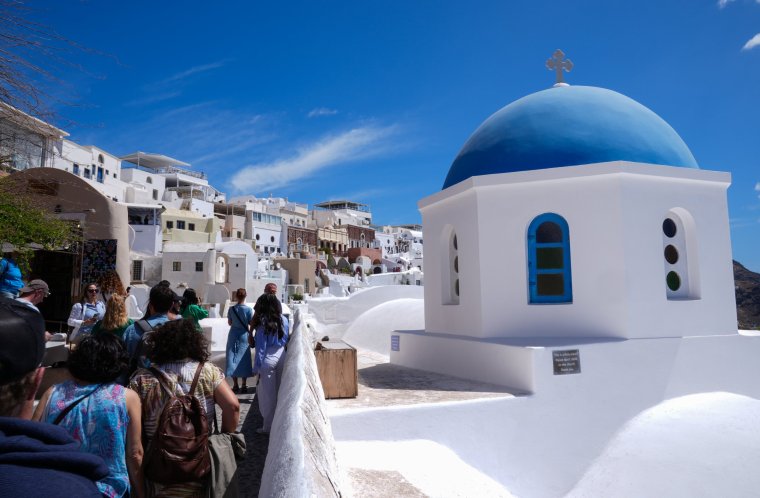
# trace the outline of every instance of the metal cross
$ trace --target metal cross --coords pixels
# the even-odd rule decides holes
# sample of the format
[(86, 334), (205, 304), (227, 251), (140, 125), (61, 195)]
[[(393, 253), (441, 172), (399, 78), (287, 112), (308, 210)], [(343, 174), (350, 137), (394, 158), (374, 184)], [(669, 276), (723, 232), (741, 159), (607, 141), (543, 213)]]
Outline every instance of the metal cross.
[(550, 70), (555, 71), (556, 77), (555, 86), (562, 86), (566, 85), (563, 76), (563, 70), (569, 72), (573, 69), (573, 64), (571, 60), (565, 58), (565, 54), (559, 49), (557, 49), (551, 58), (546, 61), (546, 67)]

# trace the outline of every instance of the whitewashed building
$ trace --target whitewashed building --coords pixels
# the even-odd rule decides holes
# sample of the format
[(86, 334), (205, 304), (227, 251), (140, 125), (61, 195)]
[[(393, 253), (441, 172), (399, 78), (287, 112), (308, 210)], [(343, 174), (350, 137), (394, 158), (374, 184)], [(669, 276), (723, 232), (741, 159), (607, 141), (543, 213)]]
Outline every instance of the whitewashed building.
[(442, 190), (419, 202), (427, 242), (425, 296), (425, 332), (397, 332), (391, 362), (495, 383), (534, 392), (547, 371), (542, 362), (549, 361), (554, 346), (584, 354), (583, 344), (610, 341), (650, 340), (649, 348), (665, 347), (660, 338), (736, 336), (737, 328), (726, 192), (731, 180), (729, 173), (701, 170), (685, 143), (665, 121), (642, 105), (618, 93), (599, 88), (559, 86), (521, 98), (492, 115), (470, 137), (451, 166)]

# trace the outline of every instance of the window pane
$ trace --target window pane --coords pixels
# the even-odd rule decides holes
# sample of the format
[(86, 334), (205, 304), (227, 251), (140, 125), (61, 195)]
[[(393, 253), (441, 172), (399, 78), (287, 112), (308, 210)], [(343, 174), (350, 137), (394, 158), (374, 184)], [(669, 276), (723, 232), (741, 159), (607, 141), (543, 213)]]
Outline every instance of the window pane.
[(562, 242), (563, 239), (561, 227), (557, 223), (551, 222), (545, 222), (540, 225), (536, 231), (536, 243), (557, 243)]
[(664, 256), (667, 262), (671, 264), (676, 264), (679, 258), (678, 252), (675, 246), (671, 245), (667, 245), (664, 251)]
[(676, 291), (680, 288), (681, 284), (681, 280), (679, 274), (674, 271), (672, 271), (667, 274), (666, 278), (666, 282), (671, 291)]
[(564, 294), (564, 276), (561, 274), (539, 274), (537, 277), (537, 294), (544, 296), (560, 296)]
[(563, 262), (563, 248), (536, 248), (537, 269), (561, 269), (564, 267)]
[(666, 218), (663, 223), (663, 231), (665, 235), (669, 238), (671, 238), (675, 236), (677, 232), (677, 227), (675, 222), (671, 218)]

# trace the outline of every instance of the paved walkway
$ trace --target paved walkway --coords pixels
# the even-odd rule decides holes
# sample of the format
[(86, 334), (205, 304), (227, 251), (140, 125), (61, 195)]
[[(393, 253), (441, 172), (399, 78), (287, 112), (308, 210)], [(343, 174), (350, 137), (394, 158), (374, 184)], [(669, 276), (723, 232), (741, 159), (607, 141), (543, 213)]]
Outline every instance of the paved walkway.
[(258, 497), (261, 482), (261, 478), (268, 450), (269, 436), (256, 433), (256, 429), (261, 426), (263, 422), (255, 395), (250, 392), (255, 390), (249, 387), (249, 394), (238, 394), (241, 410), (238, 430), (244, 434), (246, 442), (246, 458), (239, 462), (238, 468), (239, 484), (239, 497), (244, 498), (253, 498)]

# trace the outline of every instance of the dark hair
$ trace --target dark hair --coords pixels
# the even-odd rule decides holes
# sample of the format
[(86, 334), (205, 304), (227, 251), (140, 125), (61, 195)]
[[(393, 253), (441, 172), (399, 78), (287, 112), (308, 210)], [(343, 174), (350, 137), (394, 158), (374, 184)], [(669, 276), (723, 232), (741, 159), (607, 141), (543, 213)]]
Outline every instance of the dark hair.
[(81, 303), (84, 303), (89, 300), (87, 299), (88, 293), (87, 289), (95, 285), (96, 289), (100, 290), (100, 287), (97, 282), (91, 282), (84, 286), (80, 300)]
[(277, 333), (279, 339), (283, 338), (284, 332), (282, 324), (282, 308), (281, 304), (275, 295), (269, 294), (263, 294), (257, 301), (258, 310), (256, 310), (260, 317), (261, 323), (264, 327), (264, 333), (268, 335), (273, 335)]
[(164, 286), (159, 283), (159, 284), (151, 288), (149, 299), (149, 303), (153, 306), (155, 313), (167, 313), (173, 304), (175, 293), (168, 287)]
[(207, 361), (209, 357), (208, 342), (202, 333), (197, 330), (192, 320), (180, 319), (166, 322), (154, 330), (149, 340), (154, 344), (148, 356), (153, 363), (161, 364), (178, 361), (187, 358), (201, 362)]
[(183, 293), (182, 298), (181, 311), (184, 312), (189, 306), (194, 304), (198, 304), (198, 299), (197, 294), (195, 290), (191, 288), (187, 288)]
[(247, 292), (245, 288), (238, 288), (235, 294), (236, 299), (239, 301), (243, 300), (247, 296)]
[(170, 287), (172, 286), (168, 280), (161, 280), (157, 285), (157, 286)]
[(111, 333), (103, 333), (89, 334), (85, 336), (71, 353), (68, 359), (68, 368), (72, 376), (79, 380), (96, 383), (104, 383), (113, 382), (119, 375), (128, 362), (128, 356), (125, 345), (121, 338)]

